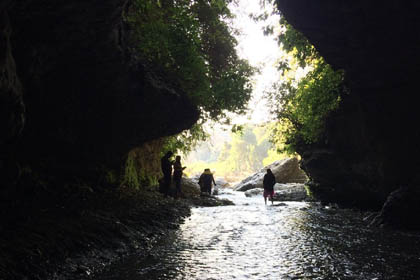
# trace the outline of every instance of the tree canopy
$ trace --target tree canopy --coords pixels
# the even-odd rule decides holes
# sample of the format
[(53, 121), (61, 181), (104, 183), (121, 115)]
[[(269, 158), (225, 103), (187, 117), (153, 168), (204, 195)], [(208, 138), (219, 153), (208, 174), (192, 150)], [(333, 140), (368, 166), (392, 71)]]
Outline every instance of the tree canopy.
[[(281, 31), (278, 37), (279, 47), (287, 53), (287, 58), (278, 63), (278, 67), (280, 74), (279, 81), (267, 95), (271, 102), (272, 106), (272, 111), (277, 117), (280, 123), (275, 130), (273, 141), (290, 153), (296, 152), (298, 146), (304, 144), (310, 144), (319, 140), (325, 128), (325, 122), (327, 117), (330, 113), (338, 108), (341, 98), (341, 94), (346, 91), (343, 86), (344, 74), (341, 70), (336, 71), (323, 59), (312, 44), (305, 38), (303, 34), (296, 30), (281, 15), (280, 26)], [(271, 27), (266, 30), (273, 30)]]
[(126, 18), (135, 32), (133, 38), (135, 47), (133, 51), (138, 59), (145, 62), (158, 72), (163, 73), (165, 79), (187, 94), (201, 111), (201, 123), (208, 119), (219, 121), (226, 118), (226, 112), (243, 113), (250, 98), (252, 90), (251, 80), (254, 70), (245, 60), (239, 58), (235, 49), (237, 42), (233, 35), (235, 31), (227, 24), (233, 17), (228, 7), (231, 0), (135, 0)]
[(276, 153), (275, 148), (269, 139), (273, 124), (252, 125), (251, 124), (243, 125), (241, 129), (224, 136), (218, 135), (217, 139), (212, 139), (215, 143), (202, 142), (193, 153), (189, 154), (186, 160), (187, 167), (186, 172), (192, 175), (202, 172), (204, 168), (208, 168), (216, 172), (217, 176), (222, 176), (234, 180), (250, 174), (257, 171), (265, 166), (285, 157), (285, 154)]

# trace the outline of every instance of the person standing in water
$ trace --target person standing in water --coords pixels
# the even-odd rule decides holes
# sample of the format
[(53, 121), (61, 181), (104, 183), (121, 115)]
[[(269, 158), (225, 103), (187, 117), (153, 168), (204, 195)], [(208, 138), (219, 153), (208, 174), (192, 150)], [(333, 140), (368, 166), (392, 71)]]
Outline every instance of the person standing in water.
[(165, 197), (169, 195), (170, 187), (171, 183), (172, 169), (172, 164), (174, 164), (170, 161), (170, 157), (174, 154), (173, 153), (172, 151), (168, 151), (161, 159), (161, 169), (164, 177), (163, 178), (163, 193), (165, 196)]
[(263, 195), (265, 204), (267, 204), (267, 197), (270, 196), (270, 199), (273, 205), (274, 187), (274, 186), (276, 182), (275, 177), (271, 170), (272, 169), (267, 169), (267, 173), (264, 175), (263, 182), (264, 191)]
[(181, 182), (183, 170), (187, 167), (182, 167), (181, 160), (181, 156), (176, 156), (175, 163), (174, 161), (173, 167), (174, 165), (173, 179), (175, 183), (176, 191), (175, 197), (177, 198), (177, 197), (181, 196), (182, 192), (181, 187)]
[(205, 192), (211, 195), (212, 183), (213, 183), (215, 187), (216, 185), (213, 175), (210, 170), (211, 169), (205, 168), (199, 179), (198, 185), (199, 184), (201, 188), (201, 192)]

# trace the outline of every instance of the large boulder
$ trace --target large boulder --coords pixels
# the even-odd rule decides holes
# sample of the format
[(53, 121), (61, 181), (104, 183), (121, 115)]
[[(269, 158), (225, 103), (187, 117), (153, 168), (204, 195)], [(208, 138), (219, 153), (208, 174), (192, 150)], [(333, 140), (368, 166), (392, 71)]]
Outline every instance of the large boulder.
[(223, 177), (219, 177), (215, 178), (216, 185), (219, 187), (221, 187), (225, 188), (230, 186), (230, 183), (226, 181)]
[(420, 205), (418, 202), (418, 198), (420, 195), (420, 189), (413, 187), (401, 187), (390, 194), (387, 199), (381, 211), (375, 218), (370, 225), (384, 227), (390, 227), (406, 229), (413, 230), (419, 230), (420, 226), (418, 220), (418, 213), (420, 213)]
[[(274, 187), (275, 192), (274, 201), (305, 201), (309, 199), (304, 184), (299, 183), (295, 183), (283, 184), (276, 183)], [(245, 196), (249, 197), (256, 196), (262, 196), (263, 192), (263, 188), (256, 188), (245, 191)]]
[(256, 173), (240, 182), (239, 184), (235, 186), (234, 190), (239, 191), (245, 191), (256, 188), (263, 188), (263, 179), (267, 169), (270, 168), (275, 176), (277, 183), (302, 183), (306, 182), (307, 178), (304, 172), (300, 169), (298, 160), (295, 158), (288, 158), (278, 161), (276, 161), (260, 170)]
[(263, 189), (261, 188), (253, 188), (255, 189), (250, 189), (244, 192), (244, 194), (246, 197), (261, 196), (263, 193)]
[[(190, 189), (200, 191), (200, 187), (198, 183), (199, 182), (192, 178), (183, 177), (181, 181), (181, 187), (183, 190), (188, 189)], [(175, 187), (174, 184), (173, 187)]]
[(304, 185), (305, 184), (297, 183), (294, 183), (290, 184), (276, 184), (275, 187), (275, 195), (273, 199), (275, 201), (305, 201), (309, 199), (306, 189)]

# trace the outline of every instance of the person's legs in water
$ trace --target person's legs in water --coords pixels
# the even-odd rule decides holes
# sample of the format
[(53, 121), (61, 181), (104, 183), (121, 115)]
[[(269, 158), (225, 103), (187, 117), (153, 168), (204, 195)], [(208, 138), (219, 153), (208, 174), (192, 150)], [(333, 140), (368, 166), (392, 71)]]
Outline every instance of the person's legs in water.
[(164, 178), (164, 196), (167, 197), (169, 195), (171, 182), (171, 175), (165, 175)]
[(181, 196), (181, 178), (176, 178), (176, 179), (174, 178), (176, 190), (175, 198), (177, 198)]
[(267, 193), (265, 189), (263, 193), (263, 194), (265, 205), (267, 204)]

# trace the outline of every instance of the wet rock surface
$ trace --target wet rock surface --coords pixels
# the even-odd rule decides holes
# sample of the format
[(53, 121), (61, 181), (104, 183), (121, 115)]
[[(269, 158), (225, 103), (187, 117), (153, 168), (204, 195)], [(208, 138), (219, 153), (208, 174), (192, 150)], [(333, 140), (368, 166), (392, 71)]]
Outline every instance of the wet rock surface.
[(76, 279), (87, 276), (118, 259), (135, 251), (140, 254), (145, 254), (155, 243), (172, 229), (176, 228), (181, 221), (190, 214), (190, 207), (188, 203), (171, 199), (165, 199), (153, 189), (130, 193), (117, 191), (97, 192), (87, 188), (82, 190), (67, 192), (49, 192), (49, 196), (41, 195), (29, 205), (23, 205), (11, 215), (2, 215), (1, 222), (0, 241), (3, 245), (1, 250), (0, 279)]
[(210, 195), (203, 194), (198, 198), (190, 199), (194, 206), (210, 207), (221, 206), (225, 206), (234, 205), (234, 204), (231, 200), (224, 198), (220, 198)]
[(394, 228), (399, 228), (411, 230), (420, 230), (420, 226), (418, 222), (418, 213), (420, 213), (420, 205), (418, 202), (418, 197), (420, 196), (420, 192), (418, 188), (410, 187), (401, 187), (390, 194), (387, 199), (379, 214), (375, 217), (371, 223), (372, 226), (376, 226)]
[[(284, 184), (280, 184), (276, 183), (274, 187), (275, 195), (273, 198), (274, 201), (305, 201), (310, 200), (305, 187), (304, 184), (294, 183)], [(245, 196), (249, 197), (254, 196), (262, 196), (264, 191), (262, 188), (256, 188), (244, 192)]]
[(263, 178), (266, 173), (266, 169), (270, 168), (276, 178), (276, 183), (290, 183), (297, 182), (301, 183), (306, 182), (307, 178), (304, 172), (300, 169), (298, 161), (296, 158), (288, 158), (283, 160), (277, 161), (265, 167), (256, 173), (243, 180), (233, 188), (237, 191), (245, 191), (256, 188), (263, 188)]

